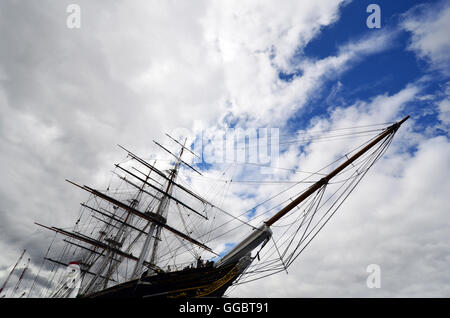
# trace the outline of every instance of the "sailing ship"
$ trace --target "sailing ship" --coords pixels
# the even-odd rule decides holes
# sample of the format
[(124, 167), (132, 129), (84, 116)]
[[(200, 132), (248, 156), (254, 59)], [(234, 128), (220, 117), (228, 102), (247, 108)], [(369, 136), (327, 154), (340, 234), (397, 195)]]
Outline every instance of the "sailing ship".
[[(202, 196), (179, 176), (187, 171), (194, 175), (202, 176), (201, 172), (183, 158), (184, 154), (199, 156), (186, 145), (168, 135), (179, 150), (176, 154), (155, 141), (158, 146), (173, 157), (172, 166), (168, 169), (159, 169), (155, 164), (120, 146), (127, 154), (126, 162), (115, 165), (114, 175), (124, 188), (114, 188), (110, 185), (106, 190), (100, 190), (68, 180), (74, 186), (89, 193), (89, 199), (81, 204), (80, 215), (72, 229), (36, 224), (64, 238), (57, 246), (49, 248), (44, 258), (45, 262), (52, 265), (53, 278), (60, 274), (59, 284), (39, 296), (48, 297), (116, 298), (135, 298), (222, 297), (230, 288), (285, 271), (297, 258), (335, 213), (372, 166), (385, 153), (398, 129), (409, 117), (381, 129), (368, 141), (347, 153), (331, 164), (269, 198), (250, 211), (237, 215), (229, 212)], [(243, 238), (238, 244), (230, 245), (226, 241), (230, 236)], [(269, 209), (265, 203), (276, 197), (282, 201)], [(299, 191), (295, 186), (309, 182), (307, 187), (294, 195), (288, 191)], [(53, 258), (48, 251), (56, 248), (59, 255)], [(267, 210), (258, 214), (255, 208)]]

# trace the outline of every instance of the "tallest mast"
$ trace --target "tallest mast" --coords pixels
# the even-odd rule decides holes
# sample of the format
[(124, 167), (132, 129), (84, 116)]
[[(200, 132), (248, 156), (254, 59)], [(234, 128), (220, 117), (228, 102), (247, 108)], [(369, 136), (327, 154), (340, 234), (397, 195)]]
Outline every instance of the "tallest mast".
[[(181, 148), (181, 150), (178, 158), (176, 163), (175, 164), (170, 177), (170, 180), (168, 180), (168, 184), (166, 189), (166, 193), (160, 203), (157, 213), (161, 215), (163, 215), (166, 208), (167, 208), (168, 204), (168, 195), (172, 194), (173, 181), (174, 183), (176, 176), (177, 178), (178, 169), (181, 162), (181, 157), (183, 153), (184, 148)], [(156, 262), (156, 256), (159, 243), (161, 234), (161, 227), (158, 227), (156, 231), (156, 238), (154, 239), (151, 258), (150, 259), (150, 264), (155, 264)]]
[[(138, 277), (142, 269), (145, 259), (146, 261), (149, 251), (150, 240), (154, 239), (151, 258), (150, 263), (153, 264), (155, 263), (156, 251), (158, 247), (158, 243), (161, 230), (161, 227), (156, 228), (156, 224), (152, 223), (143, 246), (138, 260), (133, 271), (132, 277)], [(183, 153), (184, 148), (182, 148), (173, 169), (170, 178), (167, 185), (165, 193), (161, 199), (157, 209), (156, 214), (163, 216), (164, 212), (167, 207), (172, 185), (177, 174), (177, 171), (181, 161), (181, 157)], [(156, 236), (152, 235), (156, 229)]]

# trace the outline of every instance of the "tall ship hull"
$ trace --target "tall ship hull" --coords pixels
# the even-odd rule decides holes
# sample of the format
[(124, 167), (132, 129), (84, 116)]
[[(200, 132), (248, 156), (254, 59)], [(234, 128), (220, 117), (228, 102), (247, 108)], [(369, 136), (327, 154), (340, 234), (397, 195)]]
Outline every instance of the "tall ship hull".
[(186, 297), (190, 298), (209, 297), (222, 297), (227, 289), (238, 277), (244, 269), (235, 263), (219, 268), (211, 267), (189, 268), (181, 271), (165, 273), (163, 272), (150, 276), (120, 284), (92, 294), (84, 296), (87, 298), (175, 298)]

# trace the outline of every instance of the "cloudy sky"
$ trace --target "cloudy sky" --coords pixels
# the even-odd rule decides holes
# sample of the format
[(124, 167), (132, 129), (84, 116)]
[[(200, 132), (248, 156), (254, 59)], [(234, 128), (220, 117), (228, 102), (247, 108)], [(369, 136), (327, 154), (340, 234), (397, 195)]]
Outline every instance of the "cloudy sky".
[[(231, 289), (230, 296), (241, 297), (450, 297), (450, 223), (448, 197), (450, 186), (450, 37), (450, 6), (448, 1), (345, 1), (327, 0), (305, 1), (25, 1), (1, 0), (0, 5), (0, 160), (0, 283), (4, 280), (24, 248), (31, 259), (34, 274), (53, 235), (35, 227), (33, 221), (67, 228), (74, 222), (78, 208), (85, 195), (64, 182), (65, 177), (91, 186), (102, 186), (109, 179), (112, 165), (123, 159), (124, 153), (116, 145), (121, 144), (148, 158), (156, 149), (152, 139), (166, 141), (163, 133), (184, 130), (194, 139), (203, 131), (223, 131), (230, 128), (278, 128), (281, 136), (291, 137), (317, 129), (335, 129), (392, 122), (408, 115), (412, 116), (401, 128), (384, 158), (368, 175), (340, 211), (289, 269), (289, 274), (283, 273)], [(312, 171), (330, 162), (349, 149), (341, 141), (336, 145), (329, 143), (282, 147), (275, 167)], [(254, 185), (236, 187), (223, 205), (239, 215), (278, 190)], [(380, 265), (381, 288), (368, 288), (366, 282), (370, 263)], [(377, 2), (380, 10), (380, 28), (369, 28), (367, 6)], [(80, 10), (79, 28), (73, 28), (73, 11), (67, 9), (74, 2)], [(299, 174), (277, 175), (281, 169), (273, 169), (275, 177), (295, 182)], [(220, 168), (200, 163), (197, 167), (212, 175)]]

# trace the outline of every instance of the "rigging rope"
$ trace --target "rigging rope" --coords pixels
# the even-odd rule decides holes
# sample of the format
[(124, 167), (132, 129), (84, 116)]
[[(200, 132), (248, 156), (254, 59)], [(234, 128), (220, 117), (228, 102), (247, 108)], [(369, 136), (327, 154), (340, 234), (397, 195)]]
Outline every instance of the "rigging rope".
[[(351, 177), (345, 179), (335, 192), (324, 202), (322, 202), (323, 196), (325, 192), (325, 186), (317, 191), (314, 200), (309, 203), (310, 210), (302, 218), (302, 222), (293, 235), (291, 234), (280, 246), (284, 245), (288, 242), (281, 257), (267, 260), (278, 250), (275, 239), (273, 246), (267, 249), (265, 254), (261, 258), (266, 260), (251, 265), (238, 281), (234, 282), (236, 286), (270, 276), (280, 272), (291, 265), (317, 235), (336, 212), (374, 164), (385, 153), (392, 141), (395, 132), (386, 138), (376, 149), (367, 156), (359, 161), (358, 166), (363, 169), (359, 170), (354, 167), (347, 167), (347, 170), (352, 168), (356, 170)], [(350, 182), (345, 189), (335, 200), (318, 221), (308, 230), (315, 214), (337, 193), (342, 189), (347, 182)], [(295, 248), (289, 252), (290, 247), (293, 243), (299, 231), (304, 224), (309, 214), (311, 215), (308, 224), (304, 230), (302, 235)], [(292, 223), (298, 222), (299, 218)], [(290, 254), (285, 259), (288, 252)], [(282, 240), (281, 236), (278, 241)]]

